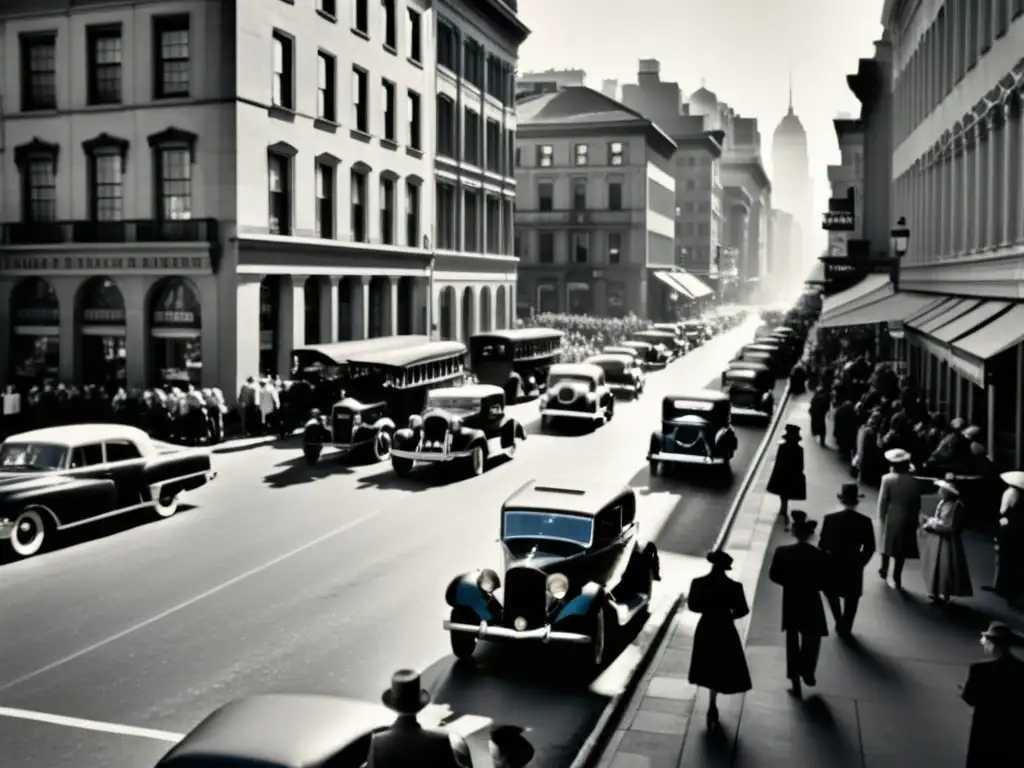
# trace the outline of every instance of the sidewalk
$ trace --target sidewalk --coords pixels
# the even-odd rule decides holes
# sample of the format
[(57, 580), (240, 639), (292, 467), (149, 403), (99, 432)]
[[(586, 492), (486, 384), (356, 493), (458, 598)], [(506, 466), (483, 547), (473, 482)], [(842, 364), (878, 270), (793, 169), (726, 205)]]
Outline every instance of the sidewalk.
[[(991, 618), (1005, 620), (1020, 631), (1023, 618), (980, 588), (992, 578), (992, 541), (970, 533), (965, 538), (976, 596), (945, 609), (928, 604), (921, 586), (917, 562), (908, 563), (904, 578), (907, 593), (900, 594), (877, 578), (878, 556), (865, 570), (865, 587), (851, 642), (832, 636), (824, 640), (815, 689), (805, 687), (802, 700), (791, 696), (785, 674), (784, 637), (780, 628), (781, 589), (760, 576), (776, 546), (793, 541), (776, 522), (777, 500), (763, 492), (774, 455), (771, 451), (741, 510), (727, 548), (736, 560), (732, 576), (743, 582), (753, 613), (738, 626), (745, 643), (755, 689), (746, 695), (719, 698), (724, 733), (712, 739), (705, 730), (706, 691), (694, 689), (686, 680), (696, 616), (684, 611), (661, 649), (602, 759), (601, 768), (842, 768), (959, 768), (964, 765), (971, 710), (959, 700), (958, 686), (966, 679), (967, 665), (981, 657), (979, 633)], [(809, 438), (808, 397), (793, 399), (787, 421), (802, 427), (809, 499), (796, 505), (817, 520), (839, 508), (834, 495), (850, 474), (832, 450), (821, 448)], [(861, 511), (875, 518), (876, 493), (866, 488)]]
[[(297, 433), (294, 432), (282, 438), (276, 434), (242, 437), (236, 437), (225, 440), (212, 446), (195, 446), (201, 448), (208, 448), (213, 454), (227, 454), (249, 450), (258, 447), (288, 440)], [(181, 445), (153, 439), (153, 444), (161, 451), (174, 451), (190, 449), (194, 446)]]

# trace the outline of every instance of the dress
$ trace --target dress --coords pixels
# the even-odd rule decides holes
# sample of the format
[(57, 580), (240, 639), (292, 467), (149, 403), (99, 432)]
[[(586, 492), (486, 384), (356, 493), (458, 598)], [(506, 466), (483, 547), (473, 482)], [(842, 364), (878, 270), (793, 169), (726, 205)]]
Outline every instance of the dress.
[(918, 536), (921, 559), (921, 572), (927, 592), (932, 595), (955, 597), (971, 597), (973, 592), (967, 560), (961, 537), (965, 509), (959, 500), (939, 501), (932, 518), (936, 525), (936, 530), (926, 530), (922, 521)]
[(771, 474), (766, 489), (768, 493), (778, 496), (783, 499), (801, 501), (806, 499), (806, 479), (804, 471), (804, 457), (802, 447), (797, 443), (783, 439), (779, 446)]
[(714, 571), (708, 575), (693, 580), (687, 600), (688, 610), (701, 614), (694, 635), (689, 674), (689, 683), (724, 694), (742, 693), (751, 690), (752, 683), (742, 644), (734, 622), (750, 612), (741, 584), (721, 572)]

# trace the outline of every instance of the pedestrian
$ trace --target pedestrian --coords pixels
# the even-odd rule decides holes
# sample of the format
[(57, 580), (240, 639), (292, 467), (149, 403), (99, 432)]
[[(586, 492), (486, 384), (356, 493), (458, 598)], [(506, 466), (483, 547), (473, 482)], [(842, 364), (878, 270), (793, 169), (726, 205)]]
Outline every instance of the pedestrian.
[(919, 558), (917, 531), (921, 509), (921, 495), (920, 484), (912, 474), (912, 457), (908, 450), (897, 448), (885, 452), (884, 457), (890, 466), (890, 471), (882, 478), (878, 497), (877, 514), (881, 527), (880, 536), (881, 562), (878, 574), (884, 581), (888, 581), (890, 561), (893, 565), (893, 583), (897, 589), (902, 590), (902, 577), (905, 561)]
[(852, 400), (846, 399), (840, 402), (833, 415), (833, 435), (841, 457), (843, 461), (850, 462), (856, 450), (858, 427), (857, 415)]
[(809, 411), (811, 427), (811, 434), (816, 439), (822, 447), (826, 447), (827, 429), (827, 416), (829, 409), (829, 397), (827, 391), (823, 386), (818, 386), (812, 396), (809, 406)]
[(778, 496), (780, 500), (779, 516), (783, 519), (785, 530), (789, 530), (789, 502), (806, 500), (806, 482), (803, 449), (800, 444), (801, 440), (800, 428), (798, 425), (788, 424), (778, 448), (773, 468), (766, 489), (768, 493)]
[(1014, 471), (1000, 474), (1000, 478), (1006, 487), (1001, 499), (999, 520), (995, 540), (995, 564), (993, 585), (982, 588), (996, 593), (1012, 603), (1016, 602), (1024, 591), (1024, 472)]
[(807, 372), (799, 361), (792, 369), (789, 377), (790, 387), (790, 393), (795, 396), (802, 395), (806, 392), (807, 376)]
[(1024, 699), (1020, 696), (1024, 686), (1024, 662), (1012, 654), (1010, 648), (1019, 640), (1007, 625), (1000, 622), (992, 622), (981, 638), (983, 646), (992, 659), (975, 663), (970, 666), (967, 681), (961, 687), (961, 697), (973, 710), (966, 764), (967, 768), (1015, 768), (1021, 764), (1019, 730), (1024, 718)]
[(960, 493), (954, 482), (954, 476), (950, 474), (945, 479), (935, 481), (940, 498), (931, 517), (923, 517), (918, 536), (922, 563), (922, 574), (929, 599), (933, 602), (948, 603), (952, 597), (971, 597), (973, 593), (966, 555), (961, 537), (965, 509), (960, 500)]
[(525, 768), (534, 757), (535, 751), (532, 745), (523, 735), (523, 729), (517, 726), (507, 725), (492, 727), (489, 742), (489, 750), (494, 768)]
[(882, 452), (879, 446), (879, 434), (882, 426), (883, 418), (882, 413), (878, 410), (874, 410), (869, 416), (866, 423), (858, 430), (856, 444), (856, 455), (853, 463), (857, 472), (856, 478), (863, 484), (878, 487), (883, 472), (883, 461)]
[(795, 544), (781, 546), (776, 549), (769, 570), (769, 580), (783, 587), (782, 606), (782, 629), (786, 635), (786, 673), (795, 695), (801, 695), (801, 682), (811, 686), (817, 685), (815, 675), (822, 638), (828, 636), (827, 622), (821, 596), (828, 586), (829, 567), (828, 556), (808, 542), (817, 528), (817, 522), (808, 519), (804, 510), (792, 510), (792, 535), (797, 539)]
[(708, 689), (710, 699), (706, 719), (708, 729), (717, 727), (720, 722), (716, 696), (744, 693), (752, 689), (752, 684), (742, 642), (733, 622), (749, 614), (749, 609), (742, 584), (726, 575), (733, 567), (733, 558), (721, 549), (708, 554), (706, 558), (712, 567), (709, 573), (692, 581), (687, 600), (687, 609), (700, 615), (694, 636), (689, 672), (689, 683)]
[(862, 496), (856, 483), (843, 483), (837, 497), (844, 509), (824, 516), (818, 547), (830, 557), (831, 579), (826, 595), (835, 621), (837, 635), (850, 636), (863, 588), (863, 571), (876, 551), (874, 529), (870, 518), (856, 510)]
[(249, 437), (255, 423), (257, 392), (253, 376), (249, 376), (240, 389), (238, 400), (238, 411), (241, 423), (242, 436)]

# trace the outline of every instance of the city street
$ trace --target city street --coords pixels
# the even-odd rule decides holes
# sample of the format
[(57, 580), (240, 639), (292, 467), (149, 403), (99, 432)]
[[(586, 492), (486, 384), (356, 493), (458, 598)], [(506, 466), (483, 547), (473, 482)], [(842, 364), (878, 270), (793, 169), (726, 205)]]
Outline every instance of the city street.
[[(28, 562), (4, 565), (0, 608), (4, 629), (4, 652), (0, 659), (0, 732), (5, 764), (22, 768), (123, 768), (151, 765), (183, 733), (216, 707), (238, 696), (269, 691), (320, 692), (376, 703), (395, 667), (419, 668), (436, 701), (472, 731), (492, 721), (522, 724), (538, 751), (535, 766), (568, 766), (608, 699), (621, 687), (627, 659), (622, 659), (590, 685), (552, 682), (552, 668), (541, 664), (533, 674), (523, 672), (523, 659), (489, 649), (480, 654), (480, 673), (456, 670), (441, 623), (447, 612), (442, 595), (451, 578), (464, 570), (498, 564), (497, 505), (532, 477), (594, 478), (632, 484), (640, 489), (642, 532), (660, 543), (666, 580), (699, 562), (715, 538), (731, 499), (731, 490), (684, 477), (649, 481), (645, 459), (648, 435), (657, 425), (662, 394), (707, 385), (754, 332), (751, 320), (653, 376), (641, 401), (621, 404), (613, 423), (587, 435), (541, 435), (535, 402), (513, 407), (531, 434), (515, 458), (469, 481), (423, 472), (398, 481), (387, 466), (351, 467), (327, 455), (315, 469), (304, 466), (296, 439), (215, 457), (219, 480), (192, 495), (192, 508), (167, 521), (76, 542)], [(740, 425), (733, 486), (740, 482), (764, 429)], [(73, 720), (54, 725), (62, 716), (118, 725), (103, 734)], [(664, 596), (684, 585), (667, 583)], [(486, 749), (484, 732), (472, 742)], [(134, 733), (132, 727), (169, 733)]]

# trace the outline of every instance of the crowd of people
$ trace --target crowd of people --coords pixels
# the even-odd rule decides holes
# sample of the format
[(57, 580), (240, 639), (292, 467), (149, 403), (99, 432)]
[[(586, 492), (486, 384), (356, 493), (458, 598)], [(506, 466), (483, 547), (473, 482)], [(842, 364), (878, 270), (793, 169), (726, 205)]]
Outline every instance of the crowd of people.
[(563, 332), (562, 347), (562, 362), (571, 363), (579, 363), (601, 352), (605, 347), (614, 346), (630, 338), (632, 334), (650, 328), (650, 323), (630, 314), (622, 318), (608, 318), (578, 315), (543, 313), (518, 320), (517, 327), (549, 328)]

